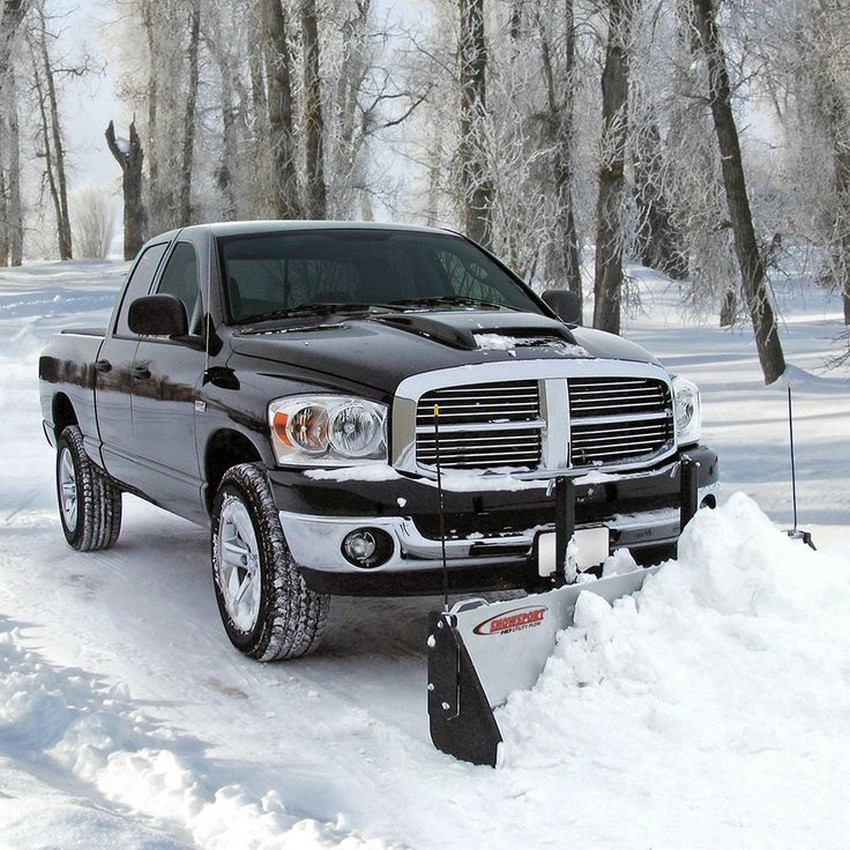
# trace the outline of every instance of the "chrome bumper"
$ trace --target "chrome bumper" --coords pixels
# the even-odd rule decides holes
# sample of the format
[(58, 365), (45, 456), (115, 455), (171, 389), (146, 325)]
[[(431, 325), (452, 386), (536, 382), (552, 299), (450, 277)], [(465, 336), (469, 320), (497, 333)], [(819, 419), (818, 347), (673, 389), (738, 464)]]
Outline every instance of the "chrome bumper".
[[(440, 540), (423, 536), (410, 517), (326, 517), (280, 510), (280, 519), (289, 548), (296, 562), (306, 568), (335, 574), (396, 573), (432, 570), (442, 566), (442, 544)], [(446, 567), (455, 568), (525, 562), (531, 556), (536, 536), (541, 532), (554, 530), (554, 523), (545, 523), (510, 536), (472, 535), (464, 539), (447, 539), (445, 543)], [(629, 514), (616, 514), (603, 523), (611, 532), (612, 548), (636, 548), (674, 543), (680, 534), (680, 515), (678, 509), (670, 508)], [(342, 556), (342, 541), (348, 533), (360, 528), (378, 528), (389, 534), (395, 546), (387, 563), (375, 568), (356, 567)], [(718, 493), (719, 485), (715, 483), (698, 489), (698, 504), (702, 504), (710, 495)], [(580, 524), (576, 528), (594, 527)]]

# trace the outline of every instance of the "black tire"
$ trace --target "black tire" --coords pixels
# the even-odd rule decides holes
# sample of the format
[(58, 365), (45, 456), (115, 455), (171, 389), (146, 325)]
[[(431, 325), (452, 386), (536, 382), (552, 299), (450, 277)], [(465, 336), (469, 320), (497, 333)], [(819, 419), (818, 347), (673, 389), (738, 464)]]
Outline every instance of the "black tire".
[(64, 535), (69, 545), (80, 551), (88, 551), (106, 549), (114, 545), (120, 533), (122, 514), (122, 494), (115, 482), (91, 461), (85, 451), (82, 433), (77, 425), (66, 427), (61, 433), (57, 444), (56, 481), (60, 519)]
[(318, 646), (327, 621), (330, 597), (312, 591), (307, 587), (286, 543), (266, 473), (260, 465), (242, 464), (231, 468), (224, 475), (217, 492), (212, 513), (211, 555), (214, 586), (218, 606), (227, 635), (237, 649), (258, 660), (267, 661), (297, 658), (311, 652)]

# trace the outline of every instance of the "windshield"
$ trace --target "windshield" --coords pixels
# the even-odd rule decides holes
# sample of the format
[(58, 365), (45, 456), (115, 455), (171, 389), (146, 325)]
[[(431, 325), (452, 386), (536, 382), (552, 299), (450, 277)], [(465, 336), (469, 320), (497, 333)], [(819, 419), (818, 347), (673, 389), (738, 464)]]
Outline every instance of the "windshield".
[(401, 311), (425, 309), (507, 309), (541, 313), (539, 306), (519, 283), (483, 252), (465, 240), (448, 234), (379, 230), (338, 229), (255, 234), (223, 238), (218, 245), (232, 320), (237, 324), (309, 314)]

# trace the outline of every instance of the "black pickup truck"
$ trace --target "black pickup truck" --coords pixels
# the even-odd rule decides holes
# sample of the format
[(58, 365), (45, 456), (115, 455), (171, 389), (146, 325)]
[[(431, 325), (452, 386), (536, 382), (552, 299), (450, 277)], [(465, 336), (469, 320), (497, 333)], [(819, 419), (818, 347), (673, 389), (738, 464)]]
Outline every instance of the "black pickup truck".
[(297, 657), (316, 647), (326, 622), (330, 595), (399, 595), (550, 586), (596, 566), (612, 552), (626, 547), (643, 563), (671, 553), (680, 532), (683, 503), (713, 506), (718, 485), (718, 458), (700, 440), (699, 392), (691, 382), (671, 375), (644, 349), (619, 337), (580, 327), (568, 292), (552, 289), (540, 297), (491, 255), (455, 232), (392, 225), (277, 221), (198, 225), (170, 232), (148, 241), (133, 264), (107, 329), (68, 329), (49, 342), (38, 364), (44, 429), (57, 451), (56, 474), (61, 523), (68, 543), (79, 550), (107, 549), (117, 541), (125, 490), (211, 529), (211, 556), (216, 597), (228, 637), (238, 649), (262, 660)]

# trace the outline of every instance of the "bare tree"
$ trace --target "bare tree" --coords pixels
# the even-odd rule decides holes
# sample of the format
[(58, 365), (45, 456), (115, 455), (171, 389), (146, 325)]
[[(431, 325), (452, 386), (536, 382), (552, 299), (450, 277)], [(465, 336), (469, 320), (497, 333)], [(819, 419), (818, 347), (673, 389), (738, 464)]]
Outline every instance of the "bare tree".
[[(564, 66), (561, 78), (557, 80), (552, 54), (553, 50), (547, 17), (538, 5), (536, 21), (540, 37), (541, 62), (546, 95), (545, 126), (546, 143), (552, 149), (552, 166), (556, 215), (552, 241), (554, 267), (549, 276), (566, 281), (568, 288), (582, 300), (582, 288), (579, 253), (579, 243), (573, 196), (574, 160), (574, 140), (576, 73), (574, 0), (566, 0), (563, 9), (564, 38), (563, 49)], [(512, 20), (513, 27), (519, 28), (523, 3), (515, 4)]]
[(0, 253), (5, 263), (10, 262), (14, 267), (22, 264), (23, 245), (23, 208), (21, 196), (20, 140), (19, 135), (16, 77), (14, 69), (13, 59), (20, 36), (21, 25), (29, 7), (29, 0), (4, 0), (0, 17), (0, 117), (0, 170), (3, 174), (2, 185), (2, 220), (0, 224)]
[(805, 127), (822, 137), (826, 144), (831, 168), (825, 194), (829, 207), (821, 213), (828, 261), (828, 276), (833, 286), (842, 294), (845, 324), (850, 325), (850, 93), (848, 89), (850, 78), (846, 55), (850, 37), (850, 6), (842, 0), (815, 0), (813, 7), (801, 22), (799, 74), (803, 85), (800, 95), (800, 106)]
[(333, 210), (331, 214), (343, 215), (354, 206), (358, 196), (361, 202), (361, 218), (368, 219), (372, 217), (370, 198), (363, 163), (367, 137), (372, 132), (374, 123), (372, 109), (379, 105), (379, 93), (365, 107), (360, 99), (373, 63), (367, 44), (372, 6), (370, 0), (355, 0), (348, 8), (339, 28), (340, 38), (338, 66), (333, 70), (337, 80), (336, 95), (336, 132), (329, 140), (332, 146), (331, 159), (333, 166)]
[(731, 105), (731, 87), (723, 48), (716, 20), (716, 9), (713, 0), (692, 0), (693, 22), (700, 45), (706, 58), (708, 74), (709, 100), (721, 158), (723, 178), (729, 214), (741, 276), (743, 291), (754, 329), (757, 349), (765, 383), (770, 385), (783, 375), (786, 366), (772, 306), (768, 294), (766, 261), (758, 248), (748, 196), (738, 133)]
[(459, 0), (459, 76), (461, 97), (460, 104), (460, 148), (459, 153), (462, 195), (462, 217), (464, 230), (471, 239), (486, 247), (492, 245), (492, 207), (495, 189), (488, 170), (485, 139), (487, 53), (484, 24), (484, 0)]
[(304, 128), (306, 171), (306, 215), (313, 219), (325, 219), (327, 212), (327, 203), (324, 167), (324, 137), (325, 127), (322, 104), (322, 88), (320, 74), (320, 52), (316, 0), (302, 0), (301, 14), (303, 50), (304, 94), (303, 124)]
[(637, 221), (636, 246), (637, 255), (645, 266), (657, 269), (675, 279), (683, 280), (688, 274), (688, 263), (681, 236), (673, 221), (672, 210), (665, 179), (664, 146), (658, 121), (649, 105), (641, 118), (635, 121), (632, 141)]
[(147, 211), (152, 229), (158, 232), (187, 223), (192, 217), (192, 189), (197, 146), (200, 45), (203, 0), (111, 0), (121, 9), (128, 42), (122, 49), (126, 70), (122, 80), (123, 94), (134, 114), (139, 116), (138, 132), (144, 140), (146, 169), (145, 194)]
[(629, 42), (634, 0), (608, 0), (608, 31), (605, 62), (602, 77), (602, 106), (603, 110), (596, 241), (594, 327), (614, 333), (620, 332), (621, 294), (623, 275), (623, 210), (625, 199), (625, 165), (628, 128), (629, 62)]
[(192, 220), (191, 194), (195, 146), (196, 115), (199, 83), (199, 50), (201, 15), (201, 0), (191, 0), (188, 51), (187, 55), (189, 79), (184, 113), (183, 140), (181, 162), (181, 175), (176, 222), (178, 226), (185, 226), (190, 224)]
[[(51, 54), (50, 43), (55, 37), (47, 30), (47, 20), (42, 3), (35, 3), (36, 20), (30, 34), (30, 46), (37, 106), (40, 117), (40, 147), (37, 154), (44, 159), (44, 174), (53, 204), (56, 223), (59, 255), (62, 261), (73, 258), (71, 222), (69, 212), (65, 153), (57, 93), (55, 64)], [(82, 69), (74, 69), (74, 73), (82, 73)]]
[(147, 226), (147, 218), (142, 193), (144, 151), (134, 121), (129, 126), (129, 139), (116, 139), (114, 125), (111, 120), (105, 134), (109, 150), (122, 169), (122, 184), (124, 204), (123, 221), (124, 245), (124, 259), (129, 260), (134, 258), (145, 241)]
[(283, 219), (296, 219), (302, 216), (303, 209), (300, 201), (296, 167), (296, 144), (292, 84), (292, 58), (286, 14), (280, 0), (260, 0), (265, 39), (265, 50), (268, 81), (268, 130), (271, 153), (273, 186), (272, 204), (276, 217)]
[(115, 217), (110, 202), (110, 195), (101, 187), (88, 184), (77, 189), (72, 193), (73, 223), (76, 251), (79, 258), (104, 259), (108, 254), (114, 232)]

